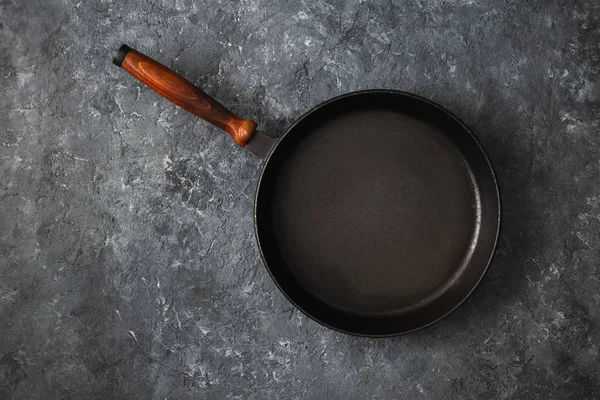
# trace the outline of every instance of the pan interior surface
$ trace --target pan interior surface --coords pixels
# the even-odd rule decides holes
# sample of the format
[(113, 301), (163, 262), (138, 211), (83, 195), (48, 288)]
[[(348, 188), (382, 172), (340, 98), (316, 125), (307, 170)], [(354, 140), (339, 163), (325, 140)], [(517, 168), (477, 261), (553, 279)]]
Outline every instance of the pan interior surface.
[(490, 218), (489, 201), (483, 198), (479, 182), (483, 179), (477, 156), (469, 156), (469, 150), (480, 149), (468, 132), (457, 133), (464, 127), (447, 115), (440, 120), (438, 113), (444, 113), (428, 103), (387, 93), (373, 94), (340, 99), (318, 109), (296, 124), (277, 147), (264, 172), (257, 201), (257, 228), (264, 257), (275, 280), (294, 303), (310, 315), (331, 326), (354, 333), (379, 335), (412, 330), (437, 320), (461, 302), (477, 283), (487, 266), (486, 253), (481, 251), (482, 221)]

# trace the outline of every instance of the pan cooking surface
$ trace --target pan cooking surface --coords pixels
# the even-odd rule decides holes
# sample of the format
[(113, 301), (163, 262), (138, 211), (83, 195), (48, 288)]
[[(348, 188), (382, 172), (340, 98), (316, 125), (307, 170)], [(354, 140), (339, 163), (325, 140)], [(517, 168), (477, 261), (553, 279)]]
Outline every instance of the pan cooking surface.
[(473, 289), (485, 271), (495, 244), (498, 224), (498, 200), (493, 174), (485, 156), (473, 138), (460, 123), (444, 111), (428, 103), (408, 97), (397, 103), (393, 94), (384, 93), (371, 96), (355, 96), (328, 104), (305, 117), (287, 133), (269, 159), (262, 178), (256, 205), (258, 235), (264, 257), (276, 281), (293, 302), (310, 315), (333, 327), (355, 333), (378, 335), (412, 330), (437, 320), (457, 306)]
[(477, 195), (467, 167), (461, 155), (448, 139), (431, 126), (402, 114), (383, 110), (363, 110), (337, 116), (317, 127), (300, 143), (281, 168), (273, 195), (273, 228), (281, 254), (297, 280), (319, 298), (335, 307), (359, 313), (381, 313), (400, 312), (440, 290), (449, 283), (464, 264), (476, 231)]

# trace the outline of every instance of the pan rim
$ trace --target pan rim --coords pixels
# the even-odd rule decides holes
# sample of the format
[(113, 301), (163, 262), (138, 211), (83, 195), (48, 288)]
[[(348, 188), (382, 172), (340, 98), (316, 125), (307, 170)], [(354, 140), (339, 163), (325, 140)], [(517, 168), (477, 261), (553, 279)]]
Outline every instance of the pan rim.
[[(474, 133), (455, 115), (446, 108), (435, 102), (419, 95), (405, 91), (390, 89), (369, 89), (350, 92), (337, 96), (318, 104), (297, 118), (287, 130), (280, 136), (265, 158), (255, 194), (253, 212), (255, 239), (257, 243), (261, 259), (269, 275), (279, 290), (292, 305), (310, 319), (323, 326), (338, 332), (358, 337), (375, 338), (395, 337), (415, 332), (434, 325), (451, 314), (466, 302), (480, 284), (487, 273), (497, 251), (501, 226), (502, 204), (497, 175), (488, 155)], [(497, 222), (492, 249), (483, 269), (478, 279), (466, 295), (451, 309), (439, 317), (414, 329), (390, 333), (374, 334), (355, 332), (334, 326), (314, 316), (309, 312), (297, 304), (283, 288), (275, 277), (264, 254), (258, 229), (258, 201), (266, 169), (278, 147), (288, 134), (307, 117), (322, 108), (330, 104), (346, 98), (369, 94), (388, 94), (405, 97), (428, 104), (449, 116), (469, 135), (479, 149), (485, 160), (490, 171), (495, 189), (497, 202)]]

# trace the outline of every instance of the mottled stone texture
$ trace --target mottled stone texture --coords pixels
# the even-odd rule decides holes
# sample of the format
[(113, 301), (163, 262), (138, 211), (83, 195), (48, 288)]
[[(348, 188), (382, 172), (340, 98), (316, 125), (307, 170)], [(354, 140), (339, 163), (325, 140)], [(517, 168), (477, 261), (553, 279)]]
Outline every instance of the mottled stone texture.
[[(600, 3), (596, 0), (570, 1), (464, 0), (376, 1), (168, 0), (0, 0), (0, 399), (600, 399), (600, 115)], [(351, 337), (324, 328), (297, 312), (277, 290), (260, 260), (253, 233), (252, 200), (263, 162), (235, 145), (226, 134), (166, 102), (109, 62), (122, 42), (139, 49), (180, 72), (241, 115), (258, 120), (262, 129), (277, 136), (296, 118), (317, 103), (341, 93), (368, 88), (389, 88), (411, 91), (437, 101), (459, 115), (476, 132), (497, 169), (504, 201), (502, 237), (494, 264), (478, 290), (458, 311), (434, 327), (408, 336), (379, 340)]]

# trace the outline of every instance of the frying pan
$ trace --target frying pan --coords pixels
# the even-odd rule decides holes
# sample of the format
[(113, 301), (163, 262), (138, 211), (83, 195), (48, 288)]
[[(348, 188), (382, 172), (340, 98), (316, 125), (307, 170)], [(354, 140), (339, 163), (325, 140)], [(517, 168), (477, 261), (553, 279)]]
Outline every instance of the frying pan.
[(466, 126), (441, 106), (416, 95), (392, 90), (370, 90), (346, 94), (320, 104), (300, 118), (277, 140), (255, 130), (257, 123), (238, 117), (184, 78), (150, 58), (124, 45), (119, 50), (113, 62), (167, 99), (228, 132), (237, 144), (247, 148), (266, 160), (256, 194), (254, 214), (256, 235), (262, 258), (276, 284), (290, 301), (308, 316), (326, 326), (346, 333), (367, 336), (389, 336), (412, 332), (438, 321), (462, 304), (482, 279), (495, 252), (500, 223), (500, 196), (493, 168), (482, 147)]

